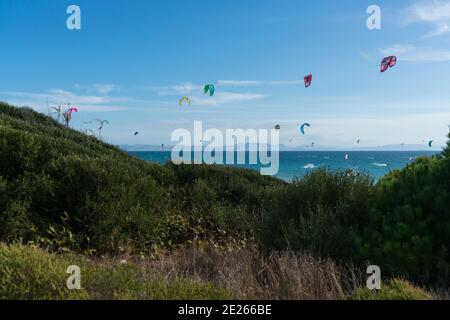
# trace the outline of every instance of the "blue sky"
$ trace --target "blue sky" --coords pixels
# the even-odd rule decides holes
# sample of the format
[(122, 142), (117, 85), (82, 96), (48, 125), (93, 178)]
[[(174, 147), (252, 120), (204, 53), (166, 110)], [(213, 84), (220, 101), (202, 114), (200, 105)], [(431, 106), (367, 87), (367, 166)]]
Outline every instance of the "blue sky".
[[(110, 120), (103, 130), (104, 139), (117, 144), (170, 144), (171, 131), (178, 128), (192, 129), (194, 120), (203, 120), (205, 128), (271, 128), (278, 122), (281, 126), (281, 142), (286, 144), (307, 145), (313, 141), (320, 146), (353, 147), (359, 138), (366, 147), (402, 143), (419, 144), (430, 138), (444, 145), (450, 118), (450, 1), (412, 0), (381, 1), (347, 0), (343, 1), (261, 0), (132, 0), (82, 0), (0, 0), (0, 100), (20, 105), (27, 105), (46, 113), (46, 99), (52, 104), (70, 102), (80, 108), (71, 125), (77, 129), (96, 128), (83, 122), (98, 118)], [(68, 30), (66, 26), (66, 7), (76, 3), (81, 9), (82, 30)], [(382, 11), (382, 30), (368, 30), (366, 9), (371, 4), (379, 5)], [(379, 66), (382, 57), (393, 54), (399, 56), (396, 67), (380, 75)], [(202, 94), (202, 85), (214, 82), (217, 93), (213, 98)], [(298, 124), (309, 121), (312, 125), (306, 138), (298, 135)], [(192, 105), (180, 108), (176, 102), (184, 94), (192, 98)], [(303, 85), (303, 75), (314, 74), (313, 86), (307, 90)]]

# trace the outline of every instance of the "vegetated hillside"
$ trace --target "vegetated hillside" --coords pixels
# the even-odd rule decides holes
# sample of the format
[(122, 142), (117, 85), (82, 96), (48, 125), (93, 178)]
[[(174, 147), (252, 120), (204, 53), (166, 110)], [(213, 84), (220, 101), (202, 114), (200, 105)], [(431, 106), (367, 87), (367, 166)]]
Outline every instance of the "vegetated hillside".
[(187, 243), (195, 238), (221, 243), (227, 241), (244, 241), (253, 236), (253, 221), (258, 220), (265, 191), (269, 187), (285, 185), (282, 181), (260, 175), (252, 171), (211, 166), (177, 166), (170, 164), (164, 166), (145, 162), (130, 156), (115, 147), (71, 129), (67, 129), (52, 119), (27, 108), (17, 108), (0, 103), (0, 240), (9, 242), (19, 240), (49, 245), (57, 249), (86, 249), (104, 252), (115, 252), (126, 250), (134, 252), (147, 251), (160, 246), (164, 247)]
[(0, 104), (0, 241), (32, 243), (47, 247), (54, 251), (68, 251), (106, 253), (146, 253), (159, 248), (171, 248), (191, 244), (202, 245), (206, 243), (218, 247), (233, 244), (240, 246), (255, 242), (264, 254), (288, 249), (310, 253), (313, 257), (330, 258), (339, 263), (351, 263), (360, 268), (368, 263), (380, 265), (384, 275), (402, 276), (419, 283), (449, 288), (450, 277), (450, 146), (439, 156), (419, 159), (404, 169), (394, 171), (375, 184), (370, 176), (350, 170), (333, 172), (323, 168), (313, 171), (303, 179), (287, 183), (249, 170), (217, 166), (195, 165), (151, 164), (132, 157), (112, 146), (60, 125), (55, 121), (30, 109)]

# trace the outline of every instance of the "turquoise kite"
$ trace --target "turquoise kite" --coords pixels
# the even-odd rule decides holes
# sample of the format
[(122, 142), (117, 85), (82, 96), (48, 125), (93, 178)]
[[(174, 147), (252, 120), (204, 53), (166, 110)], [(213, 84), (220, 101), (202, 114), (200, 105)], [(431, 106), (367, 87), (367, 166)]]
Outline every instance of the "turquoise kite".
[(215, 86), (212, 84), (208, 84), (204, 86), (204, 93), (207, 94), (209, 93), (210, 96), (214, 96), (215, 92)]
[(305, 127), (309, 127), (312, 126), (308, 123), (305, 123), (300, 126), (300, 131), (302, 135), (305, 135)]

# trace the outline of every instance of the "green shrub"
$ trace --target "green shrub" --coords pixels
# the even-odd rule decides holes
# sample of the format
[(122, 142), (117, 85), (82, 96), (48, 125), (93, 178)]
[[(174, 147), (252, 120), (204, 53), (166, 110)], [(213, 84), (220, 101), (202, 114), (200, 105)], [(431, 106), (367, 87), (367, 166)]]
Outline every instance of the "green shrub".
[(373, 183), (371, 178), (367, 175), (348, 171), (331, 172), (324, 168), (312, 172), (301, 180), (296, 180), (291, 184), (274, 191), (273, 201), (265, 210), (263, 214), (261, 240), (263, 247), (267, 249), (283, 249), (288, 247), (294, 250), (308, 251), (315, 255), (323, 257), (332, 257), (341, 260), (353, 257), (355, 239), (359, 234), (359, 227), (365, 224)]
[(363, 249), (367, 259), (376, 264), (381, 266), (385, 272), (397, 275), (403, 275), (419, 283), (428, 283), (432, 282), (440, 285), (447, 286), (450, 279), (450, 158), (438, 156), (431, 158), (422, 158), (400, 171), (395, 171), (380, 180), (376, 187), (376, 194), (369, 215), (369, 223), (365, 226), (364, 237), (366, 242)]
[[(131, 264), (120, 264), (109, 261), (103, 262), (91, 261), (81, 256), (65, 255), (56, 255), (45, 251), (34, 246), (8, 245), (0, 244), (0, 299), (24, 300), (97, 299), (162, 299), (166, 300), (229, 299), (233, 296), (225, 289), (218, 288), (208, 283), (197, 283), (187, 279), (177, 279), (168, 281), (158, 275), (154, 275), (151, 270)], [(66, 284), (67, 279), (70, 275), (65, 272), (70, 265), (79, 265), (81, 272), (81, 290), (68, 290)]]
[(0, 299), (22, 300), (27, 299), (37, 299), (41, 300), (52, 299), (79, 299), (88, 298), (89, 296), (85, 290), (76, 291), (68, 290), (66, 286), (66, 281), (69, 275), (66, 272), (68, 264), (54, 255), (48, 254), (36, 247), (25, 247), (14, 245), (8, 246), (0, 243)]
[(424, 290), (420, 288), (416, 287), (407, 281), (399, 279), (393, 279), (388, 281), (387, 285), (383, 285), (379, 291), (374, 290), (370, 290), (366, 288), (356, 290), (352, 298), (354, 300), (432, 300), (431, 294)]

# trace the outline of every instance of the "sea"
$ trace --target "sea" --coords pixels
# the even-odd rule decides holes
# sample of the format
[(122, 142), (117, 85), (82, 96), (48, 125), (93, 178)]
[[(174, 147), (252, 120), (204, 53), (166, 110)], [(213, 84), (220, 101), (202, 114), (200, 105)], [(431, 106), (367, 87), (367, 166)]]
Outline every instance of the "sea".
[[(403, 168), (419, 157), (430, 157), (440, 152), (436, 151), (338, 151), (281, 151), (279, 154), (279, 170), (275, 176), (286, 181), (305, 176), (309, 172), (320, 167), (325, 167), (331, 170), (350, 169), (368, 173), (376, 180), (389, 173), (390, 171)], [(129, 154), (143, 160), (162, 164), (171, 161), (171, 151), (134, 151)], [(235, 164), (226, 166), (234, 166), (246, 168), (259, 171), (262, 165)], [(245, 159), (248, 159), (248, 152)]]

